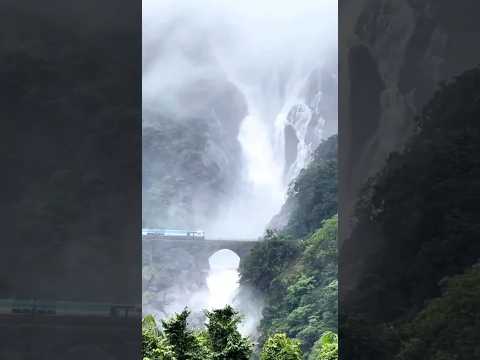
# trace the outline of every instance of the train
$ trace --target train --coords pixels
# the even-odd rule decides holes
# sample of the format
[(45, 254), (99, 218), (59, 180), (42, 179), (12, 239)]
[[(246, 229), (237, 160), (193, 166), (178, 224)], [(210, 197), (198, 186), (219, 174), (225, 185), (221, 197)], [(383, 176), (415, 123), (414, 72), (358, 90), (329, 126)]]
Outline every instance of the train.
[(146, 228), (142, 230), (142, 237), (148, 239), (148, 238), (153, 239), (181, 240), (205, 240), (205, 235), (204, 231), (200, 230), (184, 230), (162, 229), (150, 229)]
[(82, 317), (96, 317), (121, 319), (136, 318), (141, 318), (141, 306), (137, 305), (82, 302), (60, 301), (53, 301), (33, 299), (0, 299), (0, 315), (21, 316), (37, 316)]

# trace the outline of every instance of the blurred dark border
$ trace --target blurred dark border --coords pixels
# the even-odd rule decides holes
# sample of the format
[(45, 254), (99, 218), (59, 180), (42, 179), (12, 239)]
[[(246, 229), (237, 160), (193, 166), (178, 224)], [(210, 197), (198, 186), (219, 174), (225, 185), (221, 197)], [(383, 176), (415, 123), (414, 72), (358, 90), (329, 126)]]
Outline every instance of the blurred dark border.
[(140, 357), (141, 257), (141, 0), (73, 1), (6, 1), (2, 2), (0, 14), (1, 32), (0, 37), (1, 131), (0, 152), (2, 159), (0, 222), (2, 231), (0, 261), (0, 359), (136, 359)]
[(472, 0), (452, 1), (443, 0), (405, 1), (383, 0), (339, 0), (339, 217), (340, 257), (339, 262), (340, 358), (349, 360), (466, 359), (480, 358), (480, 275), (478, 269), (480, 254), (478, 220), (480, 216), (480, 131), (479, 127), (480, 107), (478, 100), (480, 91), (480, 27), (477, 16), (480, 12), (480, 4)]

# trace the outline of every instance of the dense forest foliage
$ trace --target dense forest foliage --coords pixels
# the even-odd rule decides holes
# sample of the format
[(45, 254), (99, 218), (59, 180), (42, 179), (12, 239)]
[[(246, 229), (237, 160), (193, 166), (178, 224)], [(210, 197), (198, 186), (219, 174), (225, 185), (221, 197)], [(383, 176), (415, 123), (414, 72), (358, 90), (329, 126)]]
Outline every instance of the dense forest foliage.
[(240, 319), (239, 314), (228, 305), (224, 308), (206, 312), (207, 321), (205, 330), (194, 331), (188, 325), (188, 317), (190, 313), (187, 309), (162, 323), (162, 330), (160, 330), (152, 316), (144, 317), (142, 324), (142, 356), (144, 360), (248, 360), (252, 353), (253, 345), (248, 338), (241, 336), (237, 329)]
[[(158, 327), (154, 318), (150, 315), (145, 317), (142, 322), (142, 360), (249, 360), (253, 352), (253, 344), (248, 337), (242, 337), (237, 328), (241, 320), (239, 314), (231, 307), (227, 305), (225, 308), (205, 312), (207, 319), (204, 330), (193, 330), (189, 327), (188, 318), (190, 313), (187, 309), (167, 320), (162, 322), (162, 330)], [(303, 356), (299, 341), (289, 338), (285, 333), (278, 333), (268, 339), (260, 353), (260, 360), (301, 360)], [(317, 356), (312, 359), (325, 360), (331, 360), (336, 359), (337, 347), (336, 335), (332, 333), (326, 333), (320, 340), (315, 349)]]
[(289, 217), (288, 223), (285, 232), (294, 237), (302, 237), (307, 235), (318, 229), (322, 221), (330, 217), (337, 212), (337, 135), (334, 135), (322, 142), (316, 150), (310, 164), (300, 172), (299, 176), (289, 186), (287, 202), (291, 201), (295, 202), (295, 206)]
[(319, 228), (322, 221), (337, 213), (337, 135), (333, 135), (325, 140), (318, 146), (313, 155), (312, 160), (306, 168), (301, 170), (300, 174), (297, 177), (289, 186), (287, 199), (279, 214), (273, 218), (269, 227), (279, 229), (283, 234), (287, 234), (294, 238), (303, 238)]
[[(284, 334), (293, 339), (298, 340), (305, 359), (335, 359), (337, 339), (333, 332), (337, 332), (337, 294), (338, 290), (337, 271), (337, 159), (336, 155), (337, 137), (333, 136), (321, 143), (316, 151), (312, 161), (290, 186), (287, 202), (295, 206), (290, 206), (289, 220), (285, 228), (277, 231), (268, 230), (263, 241), (254, 248), (250, 256), (241, 263), (241, 284), (251, 286), (263, 293), (266, 303), (259, 329), (261, 333), (260, 343), (268, 346), (275, 334)], [(321, 350), (322, 344), (331, 350)], [(331, 332), (330, 336), (321, 337)]]
[(480, 357), (479, 304), (479, 273), (475, 266), (480, 257), (480, 233), (478, 205), (480, 198), (480, 69), (476, 68), (459, 76), (453, 81), (442, 85), (417, 119), (418, 130), (402, 151), (391, 155), (382, 171), (368, 182), (356, 209), (357, 224), (341, 252), (342, 282), (341, 305), (347, 316), (343, 319), (342, 348), (345, 358), (354, 359), (471, 359)]
[(285, 235), (268, 232), (264, 240), (252, 252), (249, 258), (241, 264), (242, 284), (254, 286), (263, 292), (266, 302), (260, 326), (261, 335), (260, 343), (264, 342), (268, 337), (278, 333), (284, 333), (291, 337), (299, 340), (306, 359), (314, 345), (326, 331), (337, 331), (337, 293), (338, 289), (337, 272), (337, 219), (336, 215), (324, 221), (321, 227), (305, 240), (292, 239)]

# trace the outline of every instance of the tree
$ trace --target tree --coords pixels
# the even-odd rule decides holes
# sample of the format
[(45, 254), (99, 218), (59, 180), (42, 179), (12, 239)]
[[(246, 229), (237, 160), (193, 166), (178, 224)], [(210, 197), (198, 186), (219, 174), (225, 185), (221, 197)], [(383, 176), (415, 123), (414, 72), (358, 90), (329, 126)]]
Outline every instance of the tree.
[(337, 136), (335, 135), (322, 142), (315, 151), (312, 161), (308, 165), (289, 186), (287, 202), (293, 205), (293, 209), (290, 215), (285, 231), (294, 237), (304, 237), (314, 231), (320, 226), (322, 221), (334, 215), (337, 211)]
[[(323, 270), (326, 266), (331, 264), (335, 265), (335, 270), (337, 266), (337, 239), (338, 215), (334, 215), (334, 216), (321, 222), (321, 228), (316, 231), (310, 238), (306, 240), (304, 253), (303, 255), (305, 264), (309, 267), (318, 271)], [(338, 276), (335, 272), (335, 278)]]
[(204, 349), (192, 330), (189, 329), (187, 321), (190, 311), (186, 309), (179, 314), (177, 314), (172, 318), (162, 322), (165, 336), (170, 346), (172, 346), (176, 360), (205, 360), (204, 354), (206, 350)]
[(163, 336), (155, 337), (150, 333), (142, 331), (142, 360), (177, 360), (173, 348)]
[(243, 337), (236, 328), (241, 320), (238, 313), (229, 304), (225, 308), (211, 311), (205, 311), (208, 321), (207, 325), (208, 343), (212, 353), (212, 360), (248, 360), (252, 353), (253, 345), (247, 337)]
[(300, 342), (294, 339), (290, 339), (287, 335), (283, 333), (279, 333), (272, 336), (268, 338), (263, 347), (260, 356), (260, 360), (301, 360), (303, 355), (300, 346)]
[(321, 337), (315, 344), (313, 349), (308, 359), (311, 360), (338, 360), (338, 335), (330, 331), (326, 331)]
[(255, 246), (249, 256), (240, 264), (242, 277), (242, 284), (247, 285), (251, 285), (264, 292), (268, 292), (274, 284), (272, 284), (272, 280), (286, 268), (293, 261), (298, 257), (300, 250), (298, 241), (293, 241), (289, 238), (276, 233), (271, 230), (267, 230), (263, 241), (259, 242)]
[(154, 318), (150, 315), (147, 315), (142, 321), (142, 356), (143, 360), (176, 360), (173, 350), (172, 346), (168, 344), (168, 342), (158, 328)]
[(401, 349), (395, 360), (415, 360), (419, 359), (426, 360), (455, 359), (461, 360), (478, 359), (480, 355), (480, 322), (479, 318), (480, 308), (480, 269), (477, 265), (462, 274), (442, 280), (443, 291), (442, 295), (429, 301), (425, 308), (413, 319), (404, 323), (400, 328), (402, 341)]
[(249, 360), (253, 350), (253, 345), (248, 337), (242, 337), (237, 328), (241, 319), (238, 313), (230, 305), (225, 308), (206, 312), (207, 320), (206, 329), (198, 331), (189, 330), (187, 320), (190, 313), (187, 309), (168, 320), (162, 321), (164, 333), (159, 331), (152, 316), (146, 316), (142, 322), (142, 356), (144, 360)]

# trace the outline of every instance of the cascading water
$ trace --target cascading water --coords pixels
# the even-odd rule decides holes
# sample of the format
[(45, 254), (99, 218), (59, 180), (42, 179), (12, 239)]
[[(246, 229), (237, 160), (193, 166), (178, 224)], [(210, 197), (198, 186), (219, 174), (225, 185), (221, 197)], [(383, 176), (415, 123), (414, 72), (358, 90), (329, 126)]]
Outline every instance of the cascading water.
[[(254, 238), (262, 235), (266, 226), (284, 203), (287, 186), (308, 163), (314, 150), (322, 137), (323, 118), (314, 119), (314, 111), (306, 103), (305, 90), (308, 86), (309, 76), (314, 70), (313, 65), (290, 73), (284, 72), (283, 83), (279, 83), (278, 79), (282, 69), (272, 73), (269, 79), (250, 79), (251, 83), (246, 83), (234, 69), (228, 69), (228, 61), (223, 66), (230, 79), (244, 95), (248, 108), (248, 114), (242, 121), (238, 138), (242, 149), (243, 159), (243, 178), (230, 203), (224, 205), (220, 218), (208, 229), (209, 233), (232, 237)], [(291, 163), (287, 163), (286, 130), (290, 126), (297, 140)], [(255, 74), (259, 70), (251, 69), (249, 74)], [(319, 97), (319, 90), (315, 95)], [(317, 121), (313, 127), (313, 120)]]
[(239, 275), (238, 268), (240, 259), (236, 254), (229, 250), (224, 249), (217, 252), (209, 258), (210, 268), (207, 278), (208, 296), (207, 305), (208, 309), (217, 309), (223, 307), (228, 304), (231, 304), (239, 288)]

